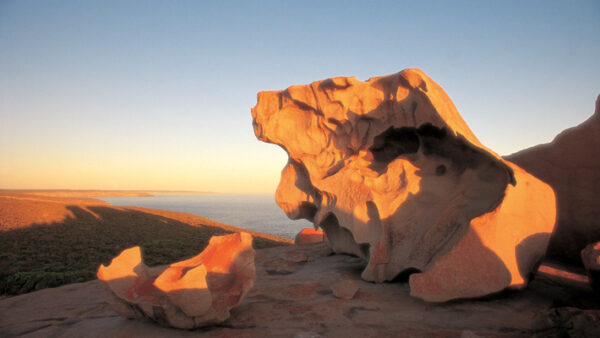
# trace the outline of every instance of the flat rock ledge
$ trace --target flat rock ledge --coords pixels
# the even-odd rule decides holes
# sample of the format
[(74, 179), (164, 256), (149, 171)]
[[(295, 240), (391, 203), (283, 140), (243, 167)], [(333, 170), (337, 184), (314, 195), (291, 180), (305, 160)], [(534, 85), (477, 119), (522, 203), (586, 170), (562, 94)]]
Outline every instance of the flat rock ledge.
[[(376, 284), (362, 280), (359, 275), (367, 263), (358, 258), (345, 255), (330, 255), (325, 243), (256, 250), (256, 283), (240, 306), (231, 311), (231, 317), (222, 324), (193, 330), (185, 330), (162, 327), (152, 322), (126, 319), (116, 313), (106, 301), (103, 286), (100, 281), (72, 284), (22, 295), (0, 299), (0, 336), (49, 337), (113, 337), (117, 336), (138, 337), (266, 337), (322, 337), (354, 336), (375, 337), (399, 335), (413, 337), (513, 337), (600, 336), (600, 300), (595, 296), (584, 275), (566, 272), (559, 267), (544, 264), (527, 289), (520, 291), (507, 291), (481, 299), (457, 301), (435, 304), (412, 298), (405, 277), (391, 283)], [(332, 285), (347, 280), (354, 281), (360, 288), (351, 300), (336, 298), (331, 290)], [(273, 269), (274, 261), (281, 266), (285, 262), (285, 269)]]

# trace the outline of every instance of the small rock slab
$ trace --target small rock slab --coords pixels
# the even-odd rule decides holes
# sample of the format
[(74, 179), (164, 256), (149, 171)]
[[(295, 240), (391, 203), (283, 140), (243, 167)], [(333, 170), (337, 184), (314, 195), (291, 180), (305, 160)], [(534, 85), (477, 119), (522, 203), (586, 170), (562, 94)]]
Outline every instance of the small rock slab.
[(303, 252), (295, 252), (291, 251), (293, 252), (288, 252), (284, 255), (286, 260), (292, 261), (298, 263), (308, 262), (308, 261), (312, 260), (309, 255)]
[(332, 285), (331, 288), (334, 296), (338, 298), (349, 300), (353, 298), (359, 289), (358, 285), (355, 281), (351, 280), (346, 280), (339, 282)]
[(314, 244), (323, 242), (327, 240), (325, 233), (320, 229), (308, 228), (304, 228), (296, 235), (294, 243), (297, 245), (303, 245)]
[(265, 262), (263, 266), (266, 272), (271, 275), (285, 275), (293, 273), (297, 270), (298, 264), (292, 261), (280, 258), (276, 258)]

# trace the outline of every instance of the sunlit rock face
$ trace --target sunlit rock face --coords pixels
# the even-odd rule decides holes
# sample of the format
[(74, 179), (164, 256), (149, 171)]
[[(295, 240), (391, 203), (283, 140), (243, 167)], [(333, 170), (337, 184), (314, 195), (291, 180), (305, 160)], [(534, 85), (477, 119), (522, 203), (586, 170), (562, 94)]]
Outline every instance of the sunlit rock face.
[(247, 233), (237, 233), (229, 235), (212, 237), (206, 249), (198, 255), (187, 260), (171, 264), (156, 276), (142, 261), (140, 247), (135, 247), (125, 250), (111, 261), (109, 266), (101, 265), (97, 273), (98, 279), (104, 282), (107, 289), (107, 300), (118, 313), (129, 318), (149, 318), (161, 324), (178, 328), (188, 329), (222, 322), (228, 318), (230, 309), (240, 304), (248, 291), (253, 287), (255, 279), (254, 250), (252, 246), (252, 236)]
[(535, 146), (518, 152), (506, 157), (551, 186), (557, 194), (558, 216), (557, 227), (550, 241), (548, 253), (552, 257), (579, 263), (579, 252), (590, 243), (600, 241), (600, 165), (600, 96), (597, 97), (595, 113), (589, 118), (578, 126), (564, 130), (550, 143)]
[(504, 160), (480, 143), (463, 120), (442, 88), (420, 70), (408, 69), (396, 74), (372, 78), (364, 82), (352, 77), (338, 77), (277, 91), (259, 92), (257, 105), (252, 109), (254, 132), (259, 140), (280, 145), (287, 151), (289, 158), (276, 193), (276, 201), (291, 219), (305, 218), (324, 229), (334, 252), (356, 255), (369, 261), (361, 275), (363, 279), (377, 282), (390, 281), (402, 273), (416, 271), (410, 277), (411, 295), (430, 301), (444, 301), (457, 298), (476, 297), (499, 291), (508, 287), (523, 287), (543, 255), (555, 223), (555, 198), (551, 188), (512, 163)]
[(294, 244), (299, 245), (303, 245), (320, 243), (326, 241), (327, 239), (324, 232), (320, 229), (308, 228), (304, 228), (296, 235), (294, 240)]

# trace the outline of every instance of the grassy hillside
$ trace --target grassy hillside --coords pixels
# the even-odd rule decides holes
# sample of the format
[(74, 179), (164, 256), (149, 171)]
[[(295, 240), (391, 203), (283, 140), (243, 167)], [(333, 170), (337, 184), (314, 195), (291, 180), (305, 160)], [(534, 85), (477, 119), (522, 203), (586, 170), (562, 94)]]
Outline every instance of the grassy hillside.
[[(137, 245), (141, 246), (145, 263), (150, 266), (167, 264), (196, 255), (206, 247), (211, 236), (235, 232), (241, 229), (221, 224), (195, 215), (158, 210), (139, 208), (119, 208), (108, 205), (71, 205), (66, 201), (44, 201), (36, 198), (34, 207), (27, 199), (11, 199), (4, 196), (0, 200), (0, 229), (12, 229), (0, 231), (0, 294), (18, 294), (48, 287), (94, 279), (99, 263), (108, 264), (112, 258), (124, 249)], [(255, 249), (281, 245), (288, 245), (291, 241), (272, 236), (251, 232), (255, 238), (254, 243)], [(38, 222), (25, 225), (24, 219), (31, 218), (30, 212), (38, 213), (34, 219)], [(38, 220), (48, 214), (53, 221), (45, 223)], [(16, 228), (9, 223), (19, 221), (20, 226)], [(57, 220), (56, 215), (65, 214), (63, 219)], [(24, 209), (23, 215), (19, 215), (20, 209)], [(8, 202), (11, 208), (4, 208)], [(10, 214), (5, 211), (10, 209)]]

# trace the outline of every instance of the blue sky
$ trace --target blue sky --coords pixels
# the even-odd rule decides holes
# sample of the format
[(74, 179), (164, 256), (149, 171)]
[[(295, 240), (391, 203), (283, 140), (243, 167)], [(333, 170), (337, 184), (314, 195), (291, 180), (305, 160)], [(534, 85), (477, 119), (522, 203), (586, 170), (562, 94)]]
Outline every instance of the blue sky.
[(356, 76), (362, 80), (414, 67), (422, 69), (445, 89), (481, 142), (501, 154), (508, 154), (536, 144), (548, 142), (563, 129), (579, 124), (591, 115), (600, 87), (600, 2), (596, 1), (265, 1), (176, 1), (0, 1), (0, 188), (149, 189), (198, 190), (243, 193), (273, 193), (287, 157), (279, 147), (257, 141), (252, 131), (250, 111), (260, 90), (280, 89), (333, 76)]

